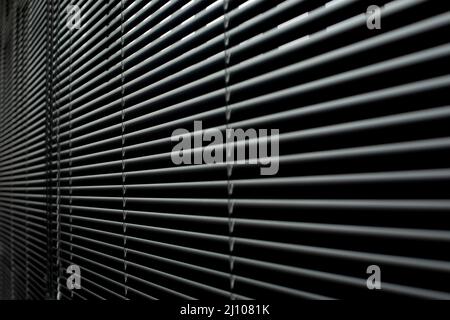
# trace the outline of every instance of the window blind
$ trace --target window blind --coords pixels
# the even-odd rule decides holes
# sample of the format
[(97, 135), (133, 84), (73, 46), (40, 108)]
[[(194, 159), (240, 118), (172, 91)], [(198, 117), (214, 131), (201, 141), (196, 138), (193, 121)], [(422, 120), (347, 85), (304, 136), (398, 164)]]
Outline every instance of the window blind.
[[(36, 299), (271, 299), (275, 297), (321, 299), (408, 297), (450, 299), (449, 225), (448, 221), (449, 153), (449, 55), (450, 7), (445, 2), (417, 0), (218, 0), (214, 1), (32, 0), (2, 2), (1, 66), (0, 199), (0, 297)], [(194, 141), (214, 129), (224, 137), (229, 130), (280, 130), (266, 141), (279, 143), (279, 154), (258, 155), (258, 159), (280, 164), (275, 175), (262, 175), (260, 164), (224, 161), (178, 165), (174, 161), (174, 132), (185, 128)], [(258, 137), (239, 142), (224, 141), (216, 148), (226, 154), (243, 144), (248, 152), (263, 139)], [(81, 289), (70, 290), (66, 284), (70, 264), (81, 267)], [(381, 291), (367, 288), (368, 267), (375, 265), (381, 270)], [(381, 29), (368, 28), (368, 7), (380, 8)], [(68, 28), (68, 7), (80, 8), (80, 28)], [(207, 151), (206, 145), (193, 146), (183, 154), (197, 159)], [(194, 127), (201, 121), (202, 132)]]
[(47, 29), (49, 19), (46, 2), (42, 1), (27, 2), (23, 1), (1, 1), (1, 21), (2, 25), (0, 59), (1, 68), (0, 147), (0, 297), (7, 299), (41, 299), (50, 298), (52, 280), (47, 271), (52, 268), (49, 249), (51, 229), (47, 207), (49, 197), (47, 185), (50, 178), (48, 174), (49, 170), (47, 159), (48, 148), (47, 137), (48, 124), (47, 117), (49, 108), (47, 90), (49, 86), (47, 79), (48, 36)]

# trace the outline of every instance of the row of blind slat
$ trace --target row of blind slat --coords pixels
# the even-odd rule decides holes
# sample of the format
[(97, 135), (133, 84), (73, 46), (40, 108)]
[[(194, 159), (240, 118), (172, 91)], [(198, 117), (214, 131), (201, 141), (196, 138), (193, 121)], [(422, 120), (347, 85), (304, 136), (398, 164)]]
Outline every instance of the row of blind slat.
[[(137, 1), (115, 0), (47, 0), (4, 3), (1, 53), (0, 220), (0, 296), (14, 298), (117, 299), (211, 298), (242, 299), (285, 297), (321, 299), (406, 297), (448, 299), (450, 278), (449, 184), (449, 105), (450, 5), (433, 1), (411, 0), (295, 0)], [(172, 162), (172, 132), (178, 128), (194, 131), (194, 121), (202, 121), (203, 128), (279, 129), (279, 170), (275, 176), (261, 176), (259, 166), (246, 164), (176, 165)], [(68, 290), (66, 268), (73, 263), (82, 269), (82, 290)], [(377, 264), (382, 271), (382, 290), (368, 290), (366, 269)], [(381, 7), (381, 30), (368, 29), (366, 9), (373, 4)], [(68, 4), (81, 7), (81, 29), (66, 28)], [(205, 148), (188, 150), (190, 154), (201, 154)]]

